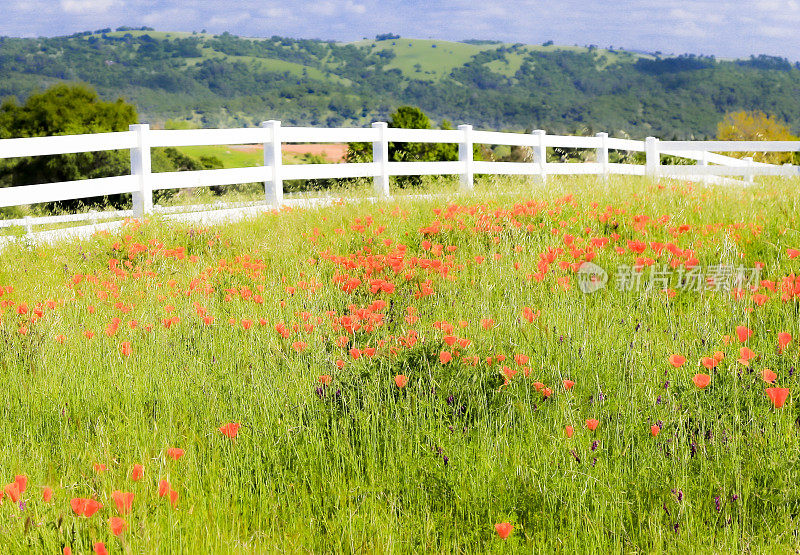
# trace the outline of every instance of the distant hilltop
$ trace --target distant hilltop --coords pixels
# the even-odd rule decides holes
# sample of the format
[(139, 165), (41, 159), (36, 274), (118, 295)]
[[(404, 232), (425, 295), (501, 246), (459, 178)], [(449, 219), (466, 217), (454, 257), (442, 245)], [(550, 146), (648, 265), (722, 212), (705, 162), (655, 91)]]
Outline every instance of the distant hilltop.
[(112, 99), (121, 96), (135, 104), (145, 120), (156, 123), (168, 119), (183, 119), (202, 126), (254, 125), (265, 119), (280, 119), (288, 125), (361, 126), (384, 119), (399, 105), (417, 105), (437, 120), (472, 124), (478, 128), (516, 130), (542, 128), (555, 133), (587, 133), (602, 130), (639, 138), (649, 135), (690, 139), (712, 136), (725, 112), (760, 109), (785, 121), (796, 131), (800, 131), (800, 68), (786, 59), (762, 55), (743, 60), (724, 60), (689, 54), (674, 56), (609, 47), (556, 45), (549, 41), (534, 45), (483, 40), (450, 41), (407, 38), (391, 33), (349, 43), (281, 37), (256, 38), (222, 34), (158, 31), (148, 27), (117, 27), (48, 38), (0, 38), (0, 96), (24, 97), (53, 83), (80, 81), (95, 87), (103, 98)]

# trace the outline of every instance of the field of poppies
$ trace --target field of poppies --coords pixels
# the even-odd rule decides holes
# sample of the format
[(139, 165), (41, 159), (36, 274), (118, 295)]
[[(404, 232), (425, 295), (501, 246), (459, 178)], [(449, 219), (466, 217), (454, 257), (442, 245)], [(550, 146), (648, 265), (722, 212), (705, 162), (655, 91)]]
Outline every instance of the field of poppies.
[(800, 281), (800, 182), (775, 180), (744, 188), (630, 178), (563, 178), (542, 185), (509, 179), (483, 181), (474, 193), (371, 202), (357, 195), (324, 208), (269, 211), (258, 218), (211, 228), (131, 219), (120, 231), (51, 246), (15, 244), (0, 251), (0, 490), (0, 545), (5, 553), (459, 552), (788, 551), (800, 548), (800, 405), (797, 401)]

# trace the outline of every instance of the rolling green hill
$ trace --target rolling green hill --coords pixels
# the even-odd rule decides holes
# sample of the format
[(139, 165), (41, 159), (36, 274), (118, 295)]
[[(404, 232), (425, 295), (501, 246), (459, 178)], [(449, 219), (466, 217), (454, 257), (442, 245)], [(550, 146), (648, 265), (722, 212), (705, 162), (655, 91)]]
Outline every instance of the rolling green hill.
[(136, 105), (143, 120), (158, 125), (171, 118), (186, 119), (203, 126), (252, 125), (267, 119), (281, 119), (286, 125), (359, 126), (383, 119), (399, 104), (417, 105), (438, 121), (443, 119), (487, 129), (544, 129), (559, 133), (584, 133), (605, 130), (615, 136), (699, 138), (715, 135), (717, 124), (727, 111), (760, 109), (786, 120), (795, 131), (800, 131), (800, 68), (784, 59), (765, 56), (725, 61), (690, 55), (669, 58), (591, 47), (513, 44), (485, 41), (455, 42), (401, 38), (344, 43), (278, 37), (244, 38), (225, 33), (220, 35), (127, 29), (123, 28), (48, 38), (0, 38), (0, 96), (25, 97), (33, 91), (60, 82), (80, 81), (93, 85), (104, 99), (122, 96)]

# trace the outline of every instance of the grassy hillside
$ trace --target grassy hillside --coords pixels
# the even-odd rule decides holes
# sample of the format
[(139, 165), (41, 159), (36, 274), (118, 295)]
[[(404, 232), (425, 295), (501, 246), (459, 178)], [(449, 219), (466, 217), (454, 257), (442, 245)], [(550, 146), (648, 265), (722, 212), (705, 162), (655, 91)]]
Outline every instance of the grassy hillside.
[(144, 120), (157, 124), (169, 118), (183, 118), (205, 126), (253, 125), (267, 119), (278, 118), (286, 123), (328, 126), (363, 125), (386, 118), (393, 109), (402, 104), (418, 105), (433, 117), (490, 129), (543, 129), (566, 133), (608, 131), (614, 136), (700, 138), (712, 136), (726, 111), (761, 109), (788, 121), (795, 131), (800, 131), (800, 69), (783, 59), (761, 56), (746, 60), (722, 60), (693, 56), (663, 58), (624, 51), (572, 46), (458, 42), (402, 38), (341, 43), (280, 37), (244, 38), (229, 35), (126, 30), (103, 33), (80, 33), (67, 37), (27, 39), (0, 37), (0, 96), (14, 95), (23, 98), (34, 90), (56, 82), (83, 81), (95, 86), (104, 98), (123, 96), (136, 104)]

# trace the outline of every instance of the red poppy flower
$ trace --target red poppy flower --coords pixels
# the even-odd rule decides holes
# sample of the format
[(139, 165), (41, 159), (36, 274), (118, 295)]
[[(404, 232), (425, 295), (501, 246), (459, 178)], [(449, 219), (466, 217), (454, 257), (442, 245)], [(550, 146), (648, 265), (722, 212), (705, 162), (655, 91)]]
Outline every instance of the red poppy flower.
[(567, 425), (565, 428), (565, 433), (569, 439), (570, 438), (572, 437), (574, 432), (574, 429), (571, 425)]
[(168, 481), (166, 480), (161, 480), (159, 483), (159, 488), (158, 493), (160, 497), (163, 497), (169, 493), (170, 489), (170, 485)]
[(780, 332), (778, 335), (779, 354), (782, 353), (785, 348), (792, 340), (792, 336), (788, 333), (784, 332)]
[(332, 377), (329, 375), (322, 375), (318, 377), (318, 382), (323, 384), (324, 385), (329, 385), (332, 381)]
[(46, 486), (43, 490), (42, 496), (43, 500), (45, 503), (49, 503), (51, 501), (53, 494), (52, 488)]
[(595, 419), (596, 418), (586, 419), (586, 426), (589, 430), (593, 431), (596, 430), (599, 425), (599, 420)]
[(171, 447), (166, 450), (166, 455), (176, 461), (180, 459), (185, 454), (184, 449)]
[(736, 334), (739, 342), (745, 342), (753, 335), (753, 331), (748, 328), (744, 326), (736, 326)]
[(654, 424), (654, 425), (651, 426), (650, 431), (651, 431), (651, 435), (654, 437), (658, 435), (660, 431), (660, 427), (659, 426)]
[(765, 382), (770, 383), (774, 383), (774, 382), (777, 378), (777, 374), (771, 370), (767, 368), (765, 368), (762, 372), (762, 378)]
[(711, 380), (711, 376), (707, 374), (697, 373), (693, 378), (694, 383), (698, 388), (702, 389), (708, 386)]
[(177, 491), (171, 490), (169, 492), (169, 499), (170, 503), (174, 509), (176, 507), (179, 495)]
[(93, 544), (94, 551), (96, 555), (108, 555), (108, 551), (103, 542), (97, 542)]
[(112, 533), (116, 536), (118, 536), (128, 529), (128, 525), (126, 521), (119, 517), (113, 517), (109, 519), (109, 527)]
[(84, 513), (83, 511), (84, 516), (89, 517), (93, 516), (97, 512), (104, 506), (97, 501), (93, 499), (87, 499), (84, 506)]
[(714, 368), (718, 365), (718, 361), (714, 358), (710, 357), (703, 357), (701, 362), (703, 366), (710, 370)]
[(736, 360), (745, 366), (749, 366), (749, 361), (754, 358), (755, 358), (756, 354), (750, 349), (746, 347), (740, 347), (740, 358)]
[(672, 354), (669, 358), (669, 362), (673, 367), (678, 368), (682, 366), (685, 362), (686, 358), (678, 354)]
[(120, 346), (120, 350), (122, 355), (126, 357), (130, 356), (132, 354), (132, 350), (131, 343), (129, 342), (122, 342)]
[(15, 475), (15, 483), (17, 484), (20, 494), (25, 492), (27, 487), (28, 479), (27, 475)]
[(498, 535), (501, 539), (505, 539), (512, 533), (514, 526), (507, 522), (499, 523), (494, 525)]
[(3, 490), (8, 497), (14, 502), (18, 502), (21, 496), (21, 493), (18, 486), (16, 482), (5, 485)]
[(70, 501), (70, 505), (74, 513), (79, 516), (83, 516), (85, 511), (86, 504), (88, 501), (88, 499), (82, 498), (72, 498)]
[(399, 374), (401, 375), (396, 375), (394, 379), (396, 386), (401, 389), (405, 387), (408, 381), (408, 379), (405, 375)]
[(770, 387), (765, 390), (769, 398), (772, 402), (776, 408), (780, 408), (784, 405), (786, 400), (789, 393), (789, 388), (782, 388)]
[(240, 423), (231, 422), (220, 427), (219, 429), (222, 434), (232, 439), (236, 437), (238, 433), (240, 427)]
[(131, 511), (132, 504), (134, 497), (134, 493), (130, 492), (122, 492), (118, 490), (112, 491), (112, 498), (116, 505), (118, 512), (122, 515), (126, 514)]
[(133, 481), (139, 481), (143, 476), (143, 466), (140, 464), (134, 464), (132, 470), (130, 474), (130, 479)]

